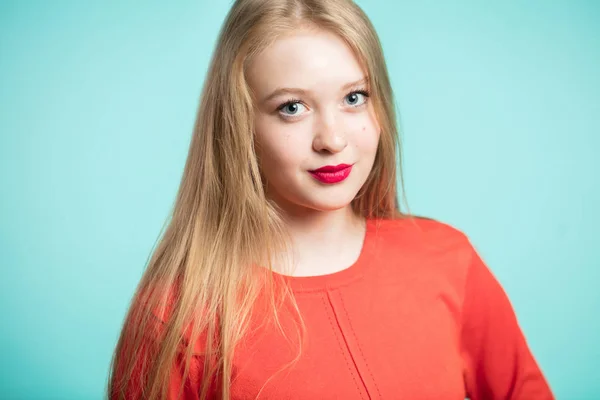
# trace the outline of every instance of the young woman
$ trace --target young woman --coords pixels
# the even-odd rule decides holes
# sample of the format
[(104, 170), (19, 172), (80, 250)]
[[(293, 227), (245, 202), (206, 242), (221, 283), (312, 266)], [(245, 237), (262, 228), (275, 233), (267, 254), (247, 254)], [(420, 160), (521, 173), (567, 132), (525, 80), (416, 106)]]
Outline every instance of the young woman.
[(396, 166), (399, 150), (393, 96), (380, 42), (366, 15), (350, 0), (237, 0), (233, 6), (222, 29), (205, 84), (185, 170), (171, 218), (135, 294), (112, 361), (108, 392), (111, 399), (458, 399), (553, 399), (552, 393), (527, 344), (506, 294), (463, 233), (446, 224), (399, 211)]

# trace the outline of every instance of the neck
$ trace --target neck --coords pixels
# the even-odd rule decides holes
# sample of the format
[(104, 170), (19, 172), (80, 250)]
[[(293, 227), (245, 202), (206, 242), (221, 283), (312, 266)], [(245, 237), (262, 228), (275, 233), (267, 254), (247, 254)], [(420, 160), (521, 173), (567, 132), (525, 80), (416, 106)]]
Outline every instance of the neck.
[(337, 210), (325, 211), (306, 209), (285, 210), (283, 217), (291, 239), (293, 260), (291, 270), (287, 267), (279, 270), (287, 274), (299, 276), (321, 275), (334, 272), (350, 265), (358, 256), (361, 250), (365, 232), (365, 218), (354, 213), (349, 203), (346, 207)]

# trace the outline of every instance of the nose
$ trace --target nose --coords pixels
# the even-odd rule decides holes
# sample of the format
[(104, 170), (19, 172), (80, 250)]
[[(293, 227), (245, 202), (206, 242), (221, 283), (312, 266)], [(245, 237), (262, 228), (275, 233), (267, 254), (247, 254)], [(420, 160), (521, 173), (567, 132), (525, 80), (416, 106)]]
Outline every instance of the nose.
[(313, 149), (318, 152), (322, 152), (337, 153), (342, 151), (347, 145), (347, 141), (345, 135), (341, 132), (340, 125), (337, 120), (336, 113), (331, 111), (321, 113), (320, 119), (318, 118), (314, 128), (315, 129), (315, 133), (313, 141)]

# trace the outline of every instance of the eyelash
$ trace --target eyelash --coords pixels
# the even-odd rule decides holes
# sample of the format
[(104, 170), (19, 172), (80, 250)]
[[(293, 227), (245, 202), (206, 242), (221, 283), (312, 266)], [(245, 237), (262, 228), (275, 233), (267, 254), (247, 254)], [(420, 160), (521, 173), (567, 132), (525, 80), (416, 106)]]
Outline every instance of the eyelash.
[[(278, 105), (277, 111), (280, 111), (286, 107), (292, 104), (298, 103), (302, 103), (301, 99), (295, 98), (290, 98), (285, 102), (279, 106)], [(367, 90), (361, 89), (363, 90), (356, 90), (352, 91), (347, 94), (346, 94), (345, 98), (352, 94), (361, 94), (364, 96), (368, 99), (370, 96), (370, 92)], [(367, 100), (364, 101), (366, 102), (360, 105), (362, 105), (366, 104)]]

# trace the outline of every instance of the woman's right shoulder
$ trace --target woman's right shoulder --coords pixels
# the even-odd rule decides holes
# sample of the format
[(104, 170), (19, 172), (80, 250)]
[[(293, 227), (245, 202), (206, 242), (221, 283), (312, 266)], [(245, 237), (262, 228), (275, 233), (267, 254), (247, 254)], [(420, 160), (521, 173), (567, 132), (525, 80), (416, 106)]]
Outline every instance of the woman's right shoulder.
[[(161, 339), (174, 320), (172, 319), (176, 316), (178, 304), (179, 286), (175, 283), (172, 284), (165, 284), (155, 285), (151, 288), (146, 289), (140, 292), (138, 305), (143, 308), (143, 312), (146, 313), (151, 322), (147, 327), (146, 336), (150, 335), (152, 337)], [(183, 350), (192, 342), (192, 337), (194, 325), (204, 315), (199, 312), (194, 312), (185, 325), (179, 329), (180, 334), (182, 339), (180, 349)], [(197, 338), (194, 341), (193, 354), (199, 355), (205, 353), (206, 345), (206, 332), (196, 334)]]

